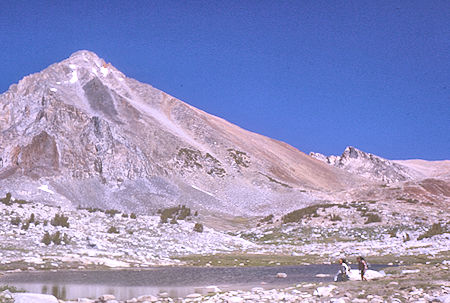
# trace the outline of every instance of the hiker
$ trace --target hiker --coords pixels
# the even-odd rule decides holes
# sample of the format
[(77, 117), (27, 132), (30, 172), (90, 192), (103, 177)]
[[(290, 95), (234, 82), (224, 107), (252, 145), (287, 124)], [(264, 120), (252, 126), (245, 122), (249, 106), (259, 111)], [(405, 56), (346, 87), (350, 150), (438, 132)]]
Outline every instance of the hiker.
[(358, 256), (360, 257), (357, 257), (358, 267), (360, 271), (361, 279), (363, 281), (367, 281), (367, 280), (364, 276), (364, 275), (368, 268), (367, 262), (365, 260), (362, 256)]
[(339, 259), (340, 269), (335, 278), (335, 280), (336, 282), (347, 281), (349, 280), (349, 276), (350, 268), (346, 260), (347, 259), (341, 258)]

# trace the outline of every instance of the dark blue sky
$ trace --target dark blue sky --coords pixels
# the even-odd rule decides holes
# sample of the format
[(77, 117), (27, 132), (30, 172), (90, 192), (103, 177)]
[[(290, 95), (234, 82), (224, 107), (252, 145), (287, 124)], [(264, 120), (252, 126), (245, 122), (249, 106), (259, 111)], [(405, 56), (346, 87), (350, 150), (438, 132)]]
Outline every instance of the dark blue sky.
[(252, 131), (287, 142), (305, 152), (315, 151), (327, 154), (341, 154), (347, 144), (390, 159), (420, 158), (425, 159), (450, 159), (450, 1), (362, 1), (281, 1), (60, 1), (15, 1), (0, 1), (0, 93), (29, 73), (37, 72), (81, 49), (92, 50), (130, 77), (152, 85), (192, 105)]

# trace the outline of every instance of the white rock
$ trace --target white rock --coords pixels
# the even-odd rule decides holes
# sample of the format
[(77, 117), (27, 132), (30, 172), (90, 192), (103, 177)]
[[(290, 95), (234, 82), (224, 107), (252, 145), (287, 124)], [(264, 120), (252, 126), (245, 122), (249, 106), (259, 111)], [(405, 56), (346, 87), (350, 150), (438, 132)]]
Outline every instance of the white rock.
[(287, 274), (285, 273), (277, 273), (276, 276), (278, 278), (287, 278)]
[(244, 302), (244, 299), (240, 297), (230, 297), (232, 298), (227, 298), (227, 302), (230, 303), (240, 303)]
[(137, 302), (143, 302), (147, 301), (150, 302), (154, 302), (158, 301), (158, 298), (152, 295), (142, 295), (144, 296), (140, 296), (137, 298)]
[(336, 286), (331, 284), (332, 285), (319, 287), (314, 291), (314, 295), (317, 296), (322, 297), (326, 297), (330, 296), (331, 292), (336, 288), (337, 288)]
[(13, 293), (12, 295), (14, 299), (14, 303), (58, 303), (58, 302), (57, 298), (52, 295), (41, 294), (29, 293)]
[(197, 298), (202, 297), (202, 295), (198, 293), (193, 293), (188, 295), (185, 297), (189, 299), (193, 299)]
[[(381, 278), (386, 276), (384, 273), (373, 270), (367, 270), (365, 273), (364, 277), (368, 280), (376, 279)], [(349, 279), (352, 281), (356, 281), (361, 280), (361, 278), (360, 271), (356, 269), (352, 269), (349, 273)]]
[(265, 290), (261, 287), (255, 287), (250, 290), (253, 292), (257, 292), (255, 293), (260, 292), (264, 291)]
[(157, 295), (161, 298), (168, 298), (169, 296), (170, 295), (166, 292), (162, 292)]
[(402, 273), (403, 274), (407, 274), (416, 273), (420, 272), (420, 269), (416, 269), (414, 270), (402, 270), (401, 274)]
[(105, 294), (101, 296), (100, 295), (99, 300), (104, 302), (112, 300), (114, 300), (117, 298), (114, 295), (110, 294)]
[(446, 294), (441, 296), (440, 296), (435, 299), (437, 299), (441, 301), (439, 302), (446, 303), (450, 303), (450, 294)]
[(220, 288), (219, 288), (216, 286), (213, 285), (205, 287), (205, 291), (209, 294), (221, 292)]

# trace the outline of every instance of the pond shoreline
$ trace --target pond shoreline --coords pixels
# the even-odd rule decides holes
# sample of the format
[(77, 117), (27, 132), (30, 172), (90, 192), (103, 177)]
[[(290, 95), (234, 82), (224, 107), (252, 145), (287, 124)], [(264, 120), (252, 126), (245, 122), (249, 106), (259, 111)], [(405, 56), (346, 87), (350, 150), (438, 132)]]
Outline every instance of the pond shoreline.
[[(249, 290), (255, 287), (261, 287), (265, 289), (283, 288), (305, 282), (312, 283), (325, 283), (332, 282), (334, 275), (339, 268), (337, 264), (314, 264), (312, 265), (279, 266), (227, 267), (210, 267), (180, 266), (160, 267), (130, 269), (94, 270), (40, 271), (10, 273), (0, 278), (0, 283), (11, 285), (31, 292), (52, 294), (61, 299), (75, 299), (81, 297), (97, 297), (105, 293), (110, 293), (121, 299), (147, 294), (156, 295), (162, 292), (168, 293), (169, 298), (184, 297), (212, 285), (226, 291), (241, 290)], [(388, 265), (372, 265), (377, 269), (388, 267)]]

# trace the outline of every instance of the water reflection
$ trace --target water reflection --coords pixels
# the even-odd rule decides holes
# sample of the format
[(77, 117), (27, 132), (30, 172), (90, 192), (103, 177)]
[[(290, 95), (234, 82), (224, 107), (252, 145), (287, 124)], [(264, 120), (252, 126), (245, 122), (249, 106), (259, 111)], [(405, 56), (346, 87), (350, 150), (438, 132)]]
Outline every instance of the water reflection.
[(132, 287), (128, 286), (116, 286), (112, 287), (107, 285), (96, 285), (72, 284), (68, 285), (52, 284), (26, 283), (14, 283), (15, 286), (30, 292), (35, 293), (50, 294), (62, 300), (73, 300), (77, 298), (97, 298), (104, 294), (112, 294), (119, 300), (124, 300), (137, 297), (144, 295), (152, 295), (157, 296), (159, 293), (166, 292), (170, 297), (175, 298), (184, 297), (189, 294), (196, 292), (206, 294), (205, 291), (201, 291), (201, 288), (195, 287), (161, 287), (157, 286), (153, 287), (149, 286)]

